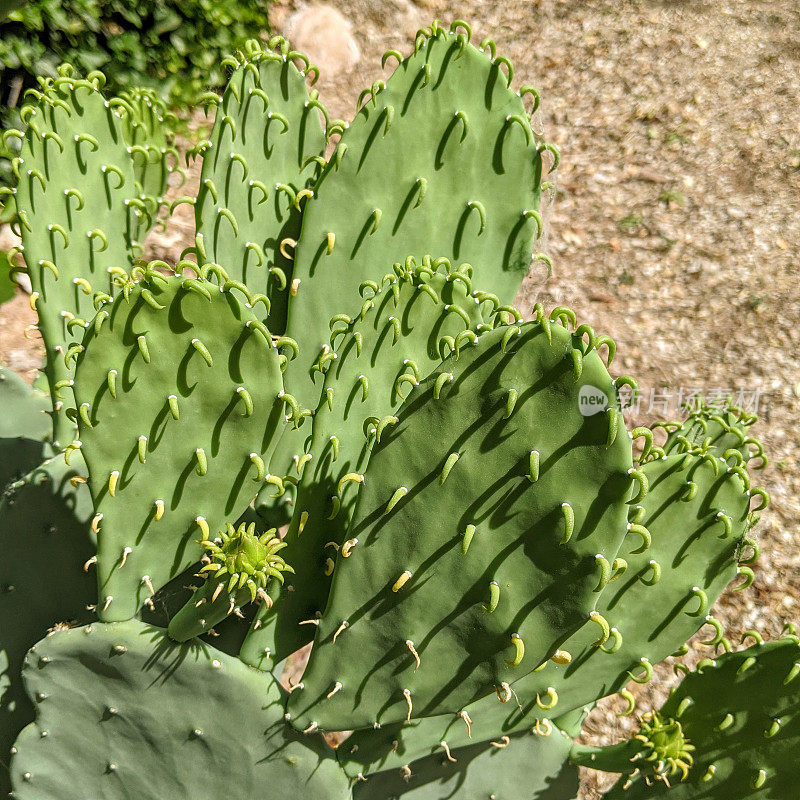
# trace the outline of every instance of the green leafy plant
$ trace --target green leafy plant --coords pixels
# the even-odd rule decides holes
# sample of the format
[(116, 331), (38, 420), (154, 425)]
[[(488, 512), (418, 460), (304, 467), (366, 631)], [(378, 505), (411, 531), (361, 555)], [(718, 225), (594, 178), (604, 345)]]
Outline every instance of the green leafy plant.
[[(181, 2), (72, 0), (35, 0), (0, 8), (0, 116), (0, 128), (18, 127), (18, 111), (27, 89), (37, 87), (38, 77), (56, 77), (58, 65), (67, 60), (82, 75), (102, 68), (108, 81), (109, 89), (116, 93), (146, 88), (154, 91), (171, 106), (187, 108), (202, 90), (222, 87), (225, 82), (224, 57), (258, 32), (268, 30), (267, 3), (254, 0), (239, 3), (232, 0), (190, 0)], [(0, 151), (0, 184), (11, 184), (10, 161), (16, 153), (4, 146)]]
[[(519, 310), (512, 304), (542, 230), (540, 206), (559, 152), (534, 134), (527, 119), (540, 100), (532, 86), (512, 90), (513, 67), (489, 39), (474, 47), (468, 24), (421, 29), (411, 54), (387, 53), (396, 70), (363, 92), (353, 122), (332, 121), (312, 87), (318, 70), (279, 36), (225, 60), (233, 73), (222, 96), (206, 92), (199, 101), (217, 107), (212, 135), (189, 155), (203, 158), (199, 193), (174, 201), (195, 208), (196, 242), (173, 263), (139, 261), (136, 241), (159, 202), (148, 184), (146, 154), (165, 149), (145, 126), (129, 146), (132, 98), (105, 99), (99, 73), (77, 79), (68, 67), (46, 80), (25, 111), (16, 199), (24, 256), (45, 343), (53, 428), (45, 443), (30, 422), (43, 398), (13, 382), (0, 385), (14, 399), (19, 453), (45, 448), (43, 464), (8, 485), (0, 510), (0, 645), (7, 667), (0, 703), (3, 748), (14, 748), (8, 787), (22, 800), (235, 795), (339, 798), (576, 797), (579, 764), (626, 774), (608, 797), (792, 797), (800, 646), (791, 626), (780, 640), (735, 652), (711, 607), (732, 580), (748, 587), (760, 551), (752, 530), (769, 498), (750, 482), (767, 460), (750, 430), (756, 418), (735, 407), (697, 406), (685, 420), (626, 430), (620, 394), (637, 390), (633, 378), (610, 374), (616, 345), (564, 308)], [(587, 712), (599, 699), (617, 693), (635, 710), (630, 682), (647, 683), (665, 657), (689, 655), (688, 640), (706, 626), (708, 653), (662, 708), (643, 713), (638, 735), (608, 749), (574, 745)], [(308, 667), (288, 692), (278, 683), (280, 664), (313, 641)], [(341, 742), (334, 752), (319, 735), (333, 732)]]

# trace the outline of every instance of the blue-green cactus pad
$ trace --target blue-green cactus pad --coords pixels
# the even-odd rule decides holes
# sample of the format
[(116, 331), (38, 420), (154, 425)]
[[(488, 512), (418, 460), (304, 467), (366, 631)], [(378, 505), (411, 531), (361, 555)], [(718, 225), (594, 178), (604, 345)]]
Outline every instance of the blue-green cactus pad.
[[(509, 690), (488, 696), (464, 708), (473, 723), (470, 732), (458, 716), (439, 717), (411, 722), (404, 726), (387, 726), (379, 732), (357, 731), (352, 738), (359, 746), (355, 762), (366, 770), (429, 753), (443, 739), (452, 747), (466, 746), (470, 739), (529, 729), (537, 720), (578, 709), (623, 688), (631, 679), (645, 680), (654, 665), (676, 650), (708, 621), (710, 646), (718, 643), (723, 635), (717, 621), (708, 615), (715, 600), (737, 573), (739, 556), (747, 529), (750, 498), (740, 474), (731, 472), (723, 460), (686, 453), (650, 461), (641, 466), (651, 488), (640, 504), (631, 510), (631, 517), (644, 527), (644, 534), (635, 529), (628, 533), (617, 555), (627, 566), (614, 562), (620, 576), (603, 587), (596, 607), (612, 629), (610, 639), (600, 648), (593, 646), (599, 635), (596, 625), (588, 624), (560, 646), (571, 659), (569, 664), (550, 662), (543, 668), (512, 683)], [(643, 534), (650, 539), (649, 547), (643, 548)], [(719, 515), (728, 517), (727, 525)]]
[[(621, 764), (615, 769), (642, 767), (631, 783), (626, 775), (604, 796), (610, 800), (636, 800), (653, 797), (666, 797), (677, 800), (794, 800), (798, 796), (797, 755), (800, 748), (800, 647), (796, 636), (786, 636), (780, 639), (721, 656), (711, 665), (704, 665), (688, 676), (670, 696), (659, 712), (662, 719), (679, 721), (685, 738), (693, 747), (693, 763), (685, 780), (681, 780), (681, 773), (669, 774), (669, 762), (665, 763), (668, 782), (652, 779), (652, 767), (657, 761), (647, 762), (643, 758)], [(649, 748), (636, 747), (646, 755), (653, 751)]]
[[(447, 258), (454, 264), (473, 264), (475, 286), (493, 291), (503, 303), (511, 303), (530, 265), (534, 241), (541, 232), (540, 202), (543, 145), (532, 132), (523, 98), (510, 88), (512, 69), (506, 58), (494, 55), (494, 44), (484, 52), (469, 44), (468, 28), (454, 24), (452, 32), (436, 25), (419, 34), (412, 55), (386, 54), (400, 62), (384, 86), (380, 80), (359, 97), (360, 110), (344, 132), (304, 210), (302, 232), (296, 252), (286, 332), (300, 343), (302, 357), (287, 371), (287, 387), (304, 407), (315, 408), (319, 393), (312, 367), (328, 338), (327, 320), (336, 312), (356, 316), (360, 306), (356, 293), (363, 280), (380, 280), (385, 265), (430, 253)], [(303, 425), (303, 435), (288, 435), (278, 448), (289, 465), (292, 455), (302, 452), (309, 425)]]
[(661, 423), (669, 432), (663, 449), (667, 452), (680, 452), (700, 446), (720, 457), (738, 450), (749, 469), (762, 469), (767, 463), (762, 444), (750, 434), (749, 429), (757, 421), (757, 417), (729, 403), (721, 407), (700, 403), (682, 423)]
[(558, 645), (586, 621), (597, 600), (598, 553), (613, 559), (625, 534), (626, 502), (632, 496), (631, 441), (613, 404), (606, 413), (583, 416), (578, 399), (589, 391), (616, 405), (616, 387), (596, 351), (561, 324), (546, 320), (497, 328), (478, 338), (477, 345), (449, 358), (411, 393), (371, 456), (353, 521), (338, 555), (330, 601), (320, 621), (303, 688), (293, 692), (288, 707), (295, 725), (355, 728), (459, 711), (467, 704), (530, 672), (553, 654)]
[(264, 482), (272, 450), (284, 417), (280, 366), (283, 360), (267, 331), (234, 287), (222, 292), (215, 284), (174, 277), (166, 278), (152, 272), (140, 282), (128, 285), (108, 312), (102, 310), (87, 334), (76, 372), (80, 445), (86, 457), (99, 528), (98, 547), (99, 613), (102, 619), (116, 621), (132, 617), (151, 593), (202, 557), (199, 541), (242, 513)]
[(0, 407), (3, 413), (0, 417), (0, 491), (11, 481), (20, 478), (41, 462), (45, 454), (46, 442), (52, 431), (52, 425), (49, 415), (51, 405), (49, 397), (31, 387), (11, 370), (0, 366)]
[(9, 751), (19, 731), (34, 719), (34, 709), (23, 688), (20, 672), (26, 653), (53, 625), (88, 621), (96, 595), (94, 579), (82, 569), (94, 553), (95, 546), (88, 527), (92, 512), (88, 489), (80, 484), (73, 486), (69, 479), (80, 478), (86, 469), (77, 453), (68, 468), (61, 458), (45, 462), (7, 490), (0, 504), (0, 675), (0, 793), (4, 796), (11, 788), (7, 767)]
[(58, 632), (44, 639), (29, 652), (24, 670), (25, 686), (37, 705), (37, 720), (21, 733), (12, 764), (15, 797), (19, 800), (108, 800), (185, 798), (215, 800), (230, 796), (246, 800), (269, 798), (343, 800), (349, 797), (348, 781), (332, 757), (324, 754), (324, 744), (307, 739), (302, 742), (284, 723), (280, 689), (273, 678), (201, 643), (178, 645), (170, 641), (163, 630), (132, 620), (122, 623), (98, 624)]
[[(476, 744), (450, 751), (449, 759), (441, 746), (438, 753), (409, 764), (406, 770), (398, 769), (369, 775), (365, 781), (359, 779), (353, 786), (353, 800), (449, 800), (453, 797), (474, 800), (576, 800), (579, 786), (578, 769), (567, 761), (572, 739), (554, 728), (548, 737), (525, 733), (492, 742)], [(346, 742), (340, 747), (348, 748)]]
[(320, 371), (324, 373), (321, 398), (314, 415), (313, 436), (308, 452), (310, 459), (304, 466), (294, 465), (302, 475), (284, 557), (296, 569), (271, 610), (262, 609), (241, 657), (259, 668), (269, 664), (267, 650), (273, 660), (279, 660), (314, 638), (314, 626), (307, 623), (326, 607), (337, 547), (343, 543), (358, 495), (357, 484), (345, 483), (340, 494), (337, 485), (345, 475), (365, 472), (379, 427), (382, 431), (396, 421), (394, 414), (411, 386), (437, 366), (457, 341), (459, 349), (469, 347), (476, 330), (488, 327), (490, 304), (479, 304), (470, 288), (469, 265), (462, 265), (463, 270), (427, 259), (424, 264), (395, 265), (395, 272), (386, 275), (378, 292), (366, 287), (363, 311), (354, 319), (342, 315), (330, 321), (332, 344), (320, 361)]
[(286, 322), (286, 307), (292, 280), (292, 252), (300, 233), (303, 193), (313, 182), (316, 165), (310, 158), (324, 156), (326, 137), (320, 121), (320, 109), (327, 115), (313, 91), (310, 97), (305, 82), (306, 73), (298, 71), (291, 59), (301, 54), (265, 51), (256, 40), (247, 44), (217, 106), (216, 120), (204, 157), (196, 208), (197, 249), (200, 262), (214, 262), (222, 266), (231, 278), (245, 283), (253, 291), (268, 294), (271, 304), (268, 323), (272, 332), (283, 333)]

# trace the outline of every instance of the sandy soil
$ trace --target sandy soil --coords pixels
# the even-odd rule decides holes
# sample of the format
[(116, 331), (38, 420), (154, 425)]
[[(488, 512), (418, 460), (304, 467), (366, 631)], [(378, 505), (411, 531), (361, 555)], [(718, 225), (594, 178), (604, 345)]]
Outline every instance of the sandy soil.
[[(800, 193), (800, 11), (792, 0), (635, 2), (472, 1), (341, 0), (330, 3), (349, 20), (361, 59), (321, 78), (317, 87), (333, 115), (350, 119), (359, 90), (383, 76), (378, 57), (388, 47), (410, 48), (415, 30), (436, 16), (448, 21), (459, 16), (473, 23), (475, 40), (490, 35), (515, 64), (515, 84), (535, 83), (544, 97), (538, 123), (562, 151), (557, 192), (544, 249), (552, 256), (555, 269), (549, 281), (539, 269), (527, 279), (518, 300), (525, 311), (535, 302), (571, 305), (596, 330), (612, 335), (618, 344), (617, 369), (635, 376), (644, 390), (642, 406), (629, 418), (632, 426), (678, 415), (679, 398), (695, 390), (743, 392), (745, 403), (757, 405), (761, 420), (756, 429), (771, 458), (759, 479), (773, 499), (758, 529), (762, 550), (752, 589), (723, 597), (714, 611), (735, 637), (752, 627), (769, 636), (779, 634), (784, 620), (800, 621), (799, 455), (800, 368), (796, 354), (800, 346), (797, 199)], [(34, 321), (24, 296), (0, 308), (0, 360), (31, 379), (38, 357), (35, 344), (22, 338), (23, 326)], [(618, 700), (604, 701), (587, 722), (587, 742), (611, 742), (636, 721), (615, 716)], [(192, 239), (187, 209), (182, 207), (165, 234), (150, 239), (150, 253), (171, 258)], [(639, 709), (662, 696), (674, 678), (669, 663), (659, 667), (660, 690), (644, 689)], [(277, 2), (272, 11), (274, 29), (289, 28), (299, 2)], [(585, 773), (581, 800), (594, 800), (609, 780)], [(330, 44), (323, 40), (305, 45), (312, 51)], [(698, 644), (697, 658), (709, 654)]]

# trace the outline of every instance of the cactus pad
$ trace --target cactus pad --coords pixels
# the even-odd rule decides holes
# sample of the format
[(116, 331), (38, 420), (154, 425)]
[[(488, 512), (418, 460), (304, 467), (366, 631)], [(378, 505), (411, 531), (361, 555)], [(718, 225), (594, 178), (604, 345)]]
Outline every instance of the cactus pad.
[(6, 766), (10, 748), (20, 730), (34, 719), (34, 710), (23, 689), (20, 670), (27, 651), (54, 625), (87, 621), (91, 614), (86, 608), (95, 602), (94, 580), (83, 571), (84, 563), (93, 556), (95, 547), (88, 527), (92, 512), (88, 489), (79, 483), (84, 466), (78, 454), (68, 468), (60, 458), (45, 462), (22, 480), (9, 487), (0, 504), (0, 630), (0, 793), (4, 796), (10, 789)]
[[(596, 555), (613, 558), (625, 533), (626, 505), (635, 481), (639, 496), (644, 488), (631, 467), (631, 443), (616, 407), (616, 386), (594, 348), (600, 340), (584, 327), (573, 333), (542, 315), (539, 322), (502, 326), (479, 337), (475, 346), (450, 357), (412, 392), (373, 452), (361, 485), (357, 511), (338, 555), (330, 601), (320, 621), (303, 688), (292, 693), (288, 707), (295, 725), (357, 728), (462, 710), (465, 705), (526, 674), (549, 658), (561, 642), (588, 620), (598, 598), (594, 590), (602, 574)], [(583, 386), (604, 396), (608, 412), (585, 417), (578, 408)], [(570, 316), (559, 308), (553, 318), (567, 320)]]
[[(687, 800), (734, 798), (741, 800), (791, 800), (797, 796), (797, 754), (800, 743), (800, 646), (795, 635), (787, 636), (734, 653), (726, 653), (710, 663), (704, 663), (684, 679), (656, 715), (648, 716), (637, 738), (609, 749), (575, 747), (574, 756), (579, 763), (630, 773), (638, 767), (637, 775), (624, 777), (605, 797), (612, 800), (664, 797)], [(654, 719), (660, 722), (660, 735), (653, 735)], [(683, 758), (675, 759), (675, 750), (682, 750)], [(672, 725), (672, 733), (663, 729)]]
[[(377, 733), (355, 732), (359, 763), (397, 763), (393, 741), (400, 740), (406, 757), (426, 754), (442, 739), (452, 747), (466, 746), (470, 738), (484, 739), (501, 731), (506, 734), (530, 728), (535, 722), (571, 711), (622, 689), (630, 681), (647, 682), (654, 665), (675, 651), (704, 624), (710, 625), (709, 646), (721, 642), (722, 626), (709, 613), (714, 601), (741, 568), (737, 563), (747, 530), (750, 497), (741, 474), (730, 470), (723, 460), (686, 453), (646, 462), (640, 467), (650, 487), (648, 493), (630, 513), (634, 521), (600, 590), (597, 610), (610, 626), (608, 643), (596, 647), (597, 627), (588, 624), (561, 645), (559, 655), (541, 669), (511, 683), (509, 687), (464, 707), (472, 725), (468, 730), (458, 716), (422, 720), (407, 728), (391, 726)], [(633, 695), (626, 693), (630, 714), (633, 709)]]
[[(324, 379), (320, 401), (314, 416), (313, 437), (304, 462), (295, 464), (294, 471), (302, 473), (293, 521), (285, 540), (290, 544), (285, 556), (297, 572), (289, 581), (292, 591), (283, 591), (272, 610), (263, 607), (242, 655), (249, 664), (264, 666), (267, 652), (277, 662), (313, 638), (315, 628), (310, 622), (324, 609), (330, 587), (336, 550), (343, 542), (358, 494), (358, 485), (346, 477), (365, 473), (373, 445), (396, 420), (394, 413), (411, 387), (428, 374), (457, 343), (459, 351), (469, 346), (485, 318), (470, 285), (470, 265), (456, 269), (446, 262), (433, 264), (427, 257), (419, 267), (411, 260), (405, 265), (395, 264), (395, 271), (385, 276), (378, 290), (365, 286), (362, 312), (354, 319), (340, 314), (330, 321), (332, 343), (320, 359), (319, 367)], [(487, 303), (485, 319), (490, 320)]]
[(350, 796), (347, 780), (332, 758), (323, 754), (324, 744), (298, 738), (283, 722), (280, 688), (269, 675), (250, 669), (239, 661), (202, 644), (175, 645), (162, 630), (134, 620), (121, 623), (98, 624), (54, 633), (30, 650), (24, 670), (27, 691), (37, 704), (37, 721), (21, 733), (12, 764), (15, 797), (21, 800), (84, 800), (88, 797), (112, 800), (135, 797), (140, 800), (187, 797), (196, 800), (218, 800), (234, 792), (237, 798), (281, 797), (344, 800)]
[[(397, 769), (371, 775), (353, 785), (353, 800), (448, 800), (454, 797), (473, 799), (494, 798), (498, 800), (576, 800), (579, 784), (577, 768), (568, 763), (571, 739), (553, 726), (546, 737), (529, 732), (452, 750), (441, 745), (438, 753)], [(347, 741), (341, 747), (348, 748)]]
[[(493, 291), (503, 303), (512, 303), (531, 262), (533, 243), (541, 233), (540, 201), (543, 145), (532, 132), (523, 98), (529, 92), (538, 106), (538, 94), (530, 86), (522, 89), (522, 95), (510, 89), (513, 68), (504, 56), (495, 57), (494, 44), (487, 42), (485, 52), (469, 44), (469, 27), (456, 24), (449, 31), (436, 24), (418, 35), (413, 53), (404, 59), (394, 50), (383, 57), (400, 62), (385, 85), (380, 80), (360, 95), (358, 112), (351, 124), (333, 122), (330, 129), (343, 134), (304, 209), (302, 234), (296, 246), (287, 333), (299, 342), (302, 356), (287, 371), (287, 387), (304, 407), (314, 408), (318, 398), (313, 366), (328, 339), (327, 321), (335, 312), (356, 316), (360, 306), (356, 293), (362, 281), (380, 279), (382, 265), (432, 253), (458, 264), (466, 261), (474, 266), (474, 284)], [(303, 437), (289, 434), (278, 448), (288, 462), (302, 450)]]
[[(131, 245), (137, 228), (136, 217), (148, 211), (139, 194), (132, 163), (112, 101), (106, 101), (100, 91), (104, 78), (96, 72), (86, 80), (72, 78), (66, 66), (58, 78), (45, 81), (35, 106), (27, 106), (22, 115), (28, 126), (22, 148), (16, 199), (26, 263), (33, 290), (32, 303), (38, 312), (40, 329), (46, 344), (46, 369), (57, 412), (62, 410), (62, 401), (72, 400), (68, 384), (72, 376), (72, 348), (83, 337), (83, 323), (94, 316), (97, 306), (113, 292), (113, 276), (108, 270), (130, 269)], [(72, 437), (73, 426), (60, 412), (54, 417), (55, 439), (64, 447)]]
[(218, 105), (214, 127), (205, 153), (196, 206), (197, 252), (199, 263), (214, 262), (222, 266), (231, 278), (245, 283), (252, 291), (267, 294), (271, 304), (268, 323), (272, 332), (283, 333), (286, 322), (286, 307), (292, 280), (292, 256), (284, 242), (296, 243), (300, 232), (301, 204), (311, 193), (308, 186), (318, 168), (312, 159), (323, 157), (327, 138), (320, 122), (320, 111), (328, 117), (314, 90), (309, 96), (304, 74), (297, 69), (291, 59), (305, 57), (289, 50), (286, 42), (277, 36), (271, 43), (280, 43), (283, 53), (265, 51), (255, 39), (247, 43), (242, 57), (230, 61), (235, 68), (221, 99), (211, 92), (203, 98)]
[(280, 367), (284, 361), (266, 329), (236, 289), (193, 279), (167, 278), (149, 269), (140, 282), (128, 284), (111, 309), (101, 311), (88, 331), (77, 369), (76, 392), (80, 439), (70, 447), (81, 447), (86, 457), (97, 516), (99, 608), (101, 619), (117, 621), (131, 617), (152, 593), (201, 557), (203, 549), (199, 542), (241, 514), (268, 477), (267, 467), (283, 418), (284, 403)]

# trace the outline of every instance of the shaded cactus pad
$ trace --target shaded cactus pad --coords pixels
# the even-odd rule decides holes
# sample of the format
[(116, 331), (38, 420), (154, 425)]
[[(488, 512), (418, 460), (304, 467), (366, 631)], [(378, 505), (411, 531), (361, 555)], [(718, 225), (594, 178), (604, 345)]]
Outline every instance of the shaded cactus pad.
[[(579, 784), (577, 768), (568, 762), (571, 739), (555, 727), (545, 737), (530, 732), (451, 750), (441, 746), (439, 752), (400, 768), (371, 775), (365, 781), (359, 780), (353, 786), (353, 800), (448, 800), (454, 797), (478, 800), (489, 798), (496, 800), (576, 800)], [(347, 748), (347, 741), (340, 747)]]
[(12, 764), (15, 797), (21, 800), (84, 800), (89, 797), (107, 800), (185, 798), (217, 800), (232, 793), (243, 800), (261, 800), (266, 797), (344, 800), (349, 797), (348, 781), (332, 757), (324, 755), (322, 742), (300, 741), (284, 723), (281, 690), (270, 676), (247, 667), (240, 661), (201, 644), (175, 645), (162, 630), (132, 620), (59, 631), (40, 642), (28, 655), (24, 672), (27, 690), (37, 705), (37, 720), (22, 732)]
[[(600, 767), (630, 772), (637, 766), (640, 772), (631, 778), (626, 776), (605, 796), (610, 800), (668, 797), (677, 800), (722, 799), (753, 800), (793, 800), (797, 797), (797, 754), (800, 747), (800, 647), (796, 636), (790, 633), (781, 638), (734, 653), (724, 654), (714, 661), (703, 663), (679, 685), (658, 713), (662, 725), (680, 722), (680, 738), (692, 749), (679, 748), (676, 733), (654, 737), (648, 733), (651, 722), (628, 747), (619, 751), (620, 761), (615, 765), (605, 760), (602, 750), (593, 754)], [(576, 758), (590, 766), (592, 753), (576, 747)], [(682, 763), (690, 765), (687, 772), (680, 765), (674, 770), (674, 752), (683, 749)], [(758, 634), (747, 634), (759, 640)], [(625, 755), (635, 760), (626, 762)]]
[[(617, 389), (595, 349), (576, 333), (544, 317), (538, 322), (501, 326), (480, 336), (474, 346), (450, 357), (412, 392), (374, 450), (366, 474), (347, 478), (360, 484), (360, 500), (345, 542), (339, 550), (330, 601), (320, 622), (303, 688), (292, 693), (288, 707), (295, 725), (356, 728), (461, 710), (466, 704), (532, 671), (591, 616), (602, 572), (595, 556), (612, 559), (626, 531), (627, 501), (644, 489), (631, 468), (631, 441), (615, 408)], [(604, 413), (583, 417), (578, 398), (584, 385), (603, 393), (611, 407)]]
[(20, 730), (34, 719), (34, 709), (24, 691), (20, 671), (27, 651), (54, 625), (88, 621), (95, 596), (94, 580), (83, 569), (85, 562), (94, 555), (94, 544), (89, 528), (92, 511), (88, 489), (79, 483), (73, 484), (71, 480), (82, 480), (80, 472), (86, 470), (78, 454), (69, 468), (60, 457), (43, 463), (20, 481), (8, 487), (0, 505), (0, 632), (0, 795), (11, 790), (7, 768), (9, 750)]

